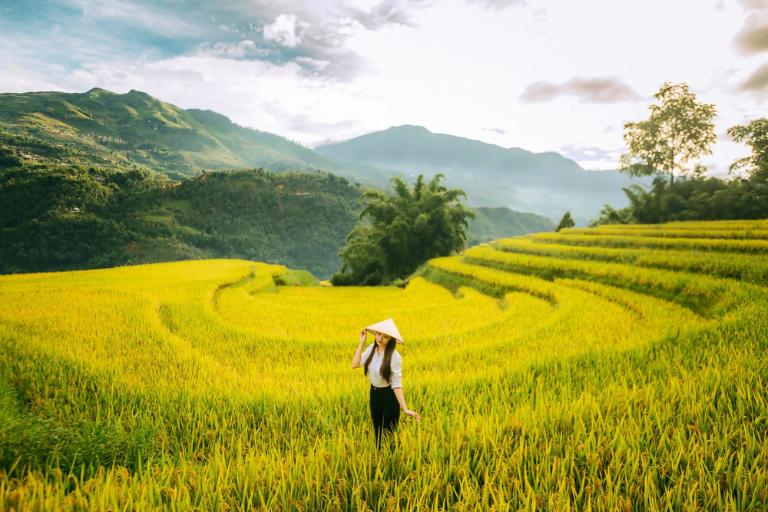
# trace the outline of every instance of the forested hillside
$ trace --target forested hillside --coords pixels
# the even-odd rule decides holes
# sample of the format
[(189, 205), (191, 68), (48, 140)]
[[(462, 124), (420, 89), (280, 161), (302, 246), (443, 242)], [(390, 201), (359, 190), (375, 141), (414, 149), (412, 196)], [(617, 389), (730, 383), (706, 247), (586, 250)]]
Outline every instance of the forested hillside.
[(283, 263), (306, 269), (320, 276), (329, 275), (339, 264), (337, 252), (357, 219), (359, 190), (343, 178), (324, 173), (277, 173), (261, 170), (248, 170), (225, 173), (207, 173), (178, 182), (164, 180), (154, 174), (140, 170), (117, 172), (93, 168), (40, 166), (9, 169), (0, 174), (0, 236), (4, 242), (0, 247), (0, 273), (104, 267), (124, 264), (218, 257), (233, 257)]
[[(0, 273), (81, 269), (140, 263), (221, 257), (249, 259), (283, 264), (308, 270), (322, 279), (329, 277), (340, 265), (339, 251), (359, 217), (361, 188), (342, 177), (322, 172), (274, 172), (261, 169), (206, 173), (178, 181), (169, 180), (153, 172), (140, 169), (121, 171), (92, 167), (38, 164), (12, 167), (0, 172)], [(486, 240), (492, 233), (495, 237), (551, 230), (547, 219), (505, 209), (501, 212), (481, 208), (469, 231), (469, 245)]]
[[(253, 259), (307, 269), (320, 277), (329, 277), (340, 265), (339, 251), (360, 214), (359, 195), (371, 182), (386, 185), (386, 174), (360, 163), (347, 167), (277, 135), (238, 126), (222, 115), (210, 111), (182, 109), (135, 90), (121, 95), (97, 87), (85, 93), (41, 92), (0, 95), (0, 234), (4, 243), (0, 248), (0, 273), (80, 269), (149, 262), (218, 257)], [(509, 210), (476, 208), (479, 214), (469, 227), (468, 245), (495, 238), (552, 229), (548, 219)]]
[[(133, 90), (125, 94), (117, 94), (103, 89), (96, 88), (84, 93), (40, 92), (17, 94), (0, 94), (0, 147), (6, 147), (6, 158), (31, 163), (98, 165), (114, 168), (146, 168), (177, 178), (195, 175), (201, 170), (262, 167), (278, 170), (334, 169), (333, 163), (302, 146), (277, 135), (236, 125), (223, 115), (208, 110), (184, 109), (161, 101), (145, 93)], [(0, 169), (3, 165), (3, 155), (0, 154)]]

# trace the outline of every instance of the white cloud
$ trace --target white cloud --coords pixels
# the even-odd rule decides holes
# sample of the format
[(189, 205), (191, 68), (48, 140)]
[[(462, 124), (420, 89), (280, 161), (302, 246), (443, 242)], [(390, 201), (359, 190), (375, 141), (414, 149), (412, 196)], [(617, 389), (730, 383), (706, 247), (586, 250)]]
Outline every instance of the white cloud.
[(541, 102), (553, 100), (561, 96), (574, 96), (584, 101), (598, 103), (614, 103), (642, 99), (634, 90), (618, 78), (612, 77), (598, 77), (584, 78), (576, 76), (561, 84), (557, 84), (544, 81), (538, 81), (528, 85), (520, 98), (524, 102)]
[(266, 41), (274, 41), (288, 47), (295, 47), (301, 43), (302, 39), (299, 32), (308, 26), (307, 22), (302, 22), (297, 19), (296, 15), (292, 14), (279, 14), (271, 24), (263, 26), (263, 36)]
[[(0, 38), (0, 87), (4, 90), (86, 90), (96, 85), (122, 93), (134, 88), (186, 108), (206, 108), (221, 112), (240, 124), (279, 134), (308, 145), (324, 140), (339, 140), (395, 125), (420, 124), (432, 130), (540, 152), (567, 148), (585, 168), (614, 168), (623, 149), (623, 123), (646, 118), (653, 95), (664, 81), (686, 82), (702, 101), (717, 104), (717, 133), (760, 115), (765, 110), (758, 95), (738, 89), (763, 63), (761, 56), (740, 54), (734, 40), (750, 13), (737, 4), (709, 2), (707, 6), (696, 0), (629, 2), (528, 0), (518, 9), (483, 9), (464, 0), (410, 2), (403, 0), (370, 0), (366, 3), (289, 1), (277, 3), (243, 1), (235, 4), (242, 9), (250, 35), (240, 33), (241, 41), (209, 41), (179, 56), (156, 60), (112, 61), (99, 57), (69, 71), (63, 67), (30, 59), (26, 39), (14, 44)], [(704, 163), (720, 172), (749, 150), (728, 140), (720, 140)], [(545, 103), (525, 103), (517, 100), (530, 84), (539, 82), (560, 87), (560, 92), (581, 92), (581, 96), (560, 95)], [(616, 85), (647, 99), (607, 104), (579, 101), (595, 91), (600, 99)], [(90, 16), (130, 16), (123, 7), (90, 1)], [(574, 82), (574, 77), (612, 77), (613, 82), (599, 83)], [(292, 59), (267, 61), (270, 51), (284, 51)], [(53, 36), (45, 41), (46, 48), (71, 43)], [(258, 47), (261, 34), (279, 48)], [(267, 11), (266, 26), (252, 22)], [(172, 20), (162, 19), (153, 25), (159, 30)], [(139, 19), (155, 10), (148, 8), (133, 17)], [(759, 0), (744, 3), (753, 7)]]
[(762, 52), (768, 50), (768, 10), (753, 12), (745, 21), (744, 25), (735, 38), (735, 42), (741, 51), (747, 54), (752, 54)]
[(103, 19), (115, 18), (165, 36), (190, 36), (195, 30), (194, 26), (177, 17), (158, 9), (131, 2), (118, 2), (107, 0), (72, 0), (81, 9), (84, 17)]
[(200, 44), (192, 54), (225, 58), (235, 59), (256, 58), (261, 59), (265, 58), (269, 55), (270, 51), (264, 48), (259, 48), (253, 40), (247, 39), (232, 43), (222, 42)]
[(768, 62), (762, 65), (754, 71), (746, 81), (741, 85), (741, 89), (747, 91), (760, 95), (768, 92)]
[(62, 88), (59, 82), (54, 80), (48, 80), (42, 74), (29, 71), (12, 63), (6, 62), (3, 66), (3, 71), (0, 75), (0, 91), (5, 92), (12, 92), (47, 91), (61, 90)]
[(470, 4), (474, 4), (479, 5), (485, 8), (498, 9), (496, 10), (507, 8), (507, 7), (525, 5), (527, 0), (466, 0)]
[(133, 89), (143, 91), (163, 101), (172, 103), (182, 108), (210, 109), (225, 115), (238, 124), (278, 134), (306, 145), (313, 144), (329, 138), (327, 134), (334, 134), (337, 140), (359, 134), (365, 128), (358, 120), (367, 100), (358, 96), (349, 86), (322, 79), (310, 79), (305, 76), (301, 67), (295, 63), (277, 65), (262, 61), (240, 60), (200, 54), (151, 62), (129, 64), (117, 63), (105, 63), (85, 66), (66, 75), (62, 84), (49, 88), (70, 91), (85, 91), (95, 85), (121, 94)]
[(741, 0), (741, 3), (745, 9), (752, 10), (764, 10), (762, 9), (768, 10), (768, 0)]

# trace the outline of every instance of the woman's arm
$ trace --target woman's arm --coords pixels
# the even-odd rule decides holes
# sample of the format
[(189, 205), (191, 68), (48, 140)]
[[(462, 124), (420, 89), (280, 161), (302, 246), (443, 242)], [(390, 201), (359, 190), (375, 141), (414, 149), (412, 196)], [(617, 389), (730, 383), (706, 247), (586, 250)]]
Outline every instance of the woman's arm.
[(390, 378), (392, 388), (401, 408), (405, 414), (414, 417), (418, 422), (419, 418), (418, 413), (407, 408), (402, 388), (402, 356), (396, 351), (393, 355), (391, 368), (392, 372)]
[(401, 387), (396, 387), (398, 388), (393, 388), (393, 390), (402, 410), (406, 414), (415, 418), (419, 422), (420, 418), (419, 414), (415, 411), (409, 410), (406, 405), (403, 392)]
[(361, 366), (361, 353), (362, 353), (366, 338), (366, 331), (362, 330), (360, 334), (360, 342), (355, 353), (351, 364), (351, 368), (355, 369)]

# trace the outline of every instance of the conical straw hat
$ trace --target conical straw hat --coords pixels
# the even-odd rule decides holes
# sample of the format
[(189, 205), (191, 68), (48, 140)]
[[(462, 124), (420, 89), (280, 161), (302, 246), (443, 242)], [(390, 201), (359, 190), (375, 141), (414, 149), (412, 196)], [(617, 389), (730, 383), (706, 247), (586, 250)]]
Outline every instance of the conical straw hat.
[(368, 326), (365, 329), (373, 333), (378, 332), (388, 335), (396, 339), (397, 343), (404, 343), (403, 339), (392, 318), (389, 318), (384, 320)]

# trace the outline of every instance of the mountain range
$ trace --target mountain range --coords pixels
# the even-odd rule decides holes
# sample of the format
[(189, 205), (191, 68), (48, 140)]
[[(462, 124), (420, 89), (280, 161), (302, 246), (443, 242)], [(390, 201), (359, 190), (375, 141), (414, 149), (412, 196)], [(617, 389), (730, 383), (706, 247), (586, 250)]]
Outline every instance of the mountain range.
[(260, 167), (271, 170), (327, 171), (364, 185), (386, 187), (391, 176), (399, 174), (411, 178), (420, 173), (430, 176), (438, 172), (445, 174), (444, 186), (466, 190), (468, 206), (505, 207), (543, 215), (555, 221), (569, 209), (578, 223), (583, 224), (596, 215), (605, 202), (621, 207), (628, 202), (621, 189), (633, 183), (642, 182), (615, 171), (586, 171), (573, 161), (553, 152), (534, 153), (518, 148), (508, 148), (451, 135), (433, 133), (421, 126), (404, 125), (311, 149), (274, 134), (236, 125), (224, 116), (209, 110), (183, 109), (136, 90), (121, 95), (95, 87), (84, 93), (41, 92), (0, 94), (0, 169), (16, 162), (110, 166), (114, 169), (139, 168), (161, 173), (173, 179), (195, 176), (202, 171)]
[(86, 93), (39, 92), (16, 94), (0, 94), (0, 145), (15, 147), (22, 160), (42, 162), (106, 165), (113, 167), (144, 167), (177, 178), (193, 176), (204, 170), (262, 167), (277, 170), (332, 169), (334, 164), (311, 150), (277, 135), (236, 125), (223, 115), (208, 110), (182, 109), (135, 90), (121, 95), (95, 87)]
[[(0, 240), (0, 273), (67, 270), (184, 259), (224, 257), (254, 259), (306, 269), (321, 278), (328, 278), (341, 264), (338, 253), (359, 217), (361, 192), (373, 182), (385, 183), (381, 175), (361, 173), (365, 165), (353, 165), (366, 185), (349, 181), (338, 163), (276, 135), (240, 127), (215, 112), (179, 108), (136, 91), (121, 95), (95, 88), (83, 94), (49, 92), (0, 95)], [(467, 232), (469, 246), (502, 237), (554, 229), (552, 222), (543, 216), (500, 208), (476, 207)], [(336, 174), (317, 169), (332, 168)]]
[(404, 173), (409, 176), (421, 174), (431, 176), (439, 172), (445, 174), (448, 185), (466, 190), (468, 206), (505, 206), (518, 210), (534, 212), (556, 220), (566, 211), (570, 211), (579, 224), (583, 224), (597, 215), (605, 202), (619, 207), (628, 203), (622, 189), (636, 183), (648, 185), (651, 180), (633, 178), (617, 171), (586, 171), (574, 161), (554, 152), (535, 153), (516, 147), (508, 148), (452, 135), (433, 133), (421, 126), (404, 125), (365, 135), (346, 141), (316, 147), (314, 152), (350, 167), (360, 163), (386, 174)]

